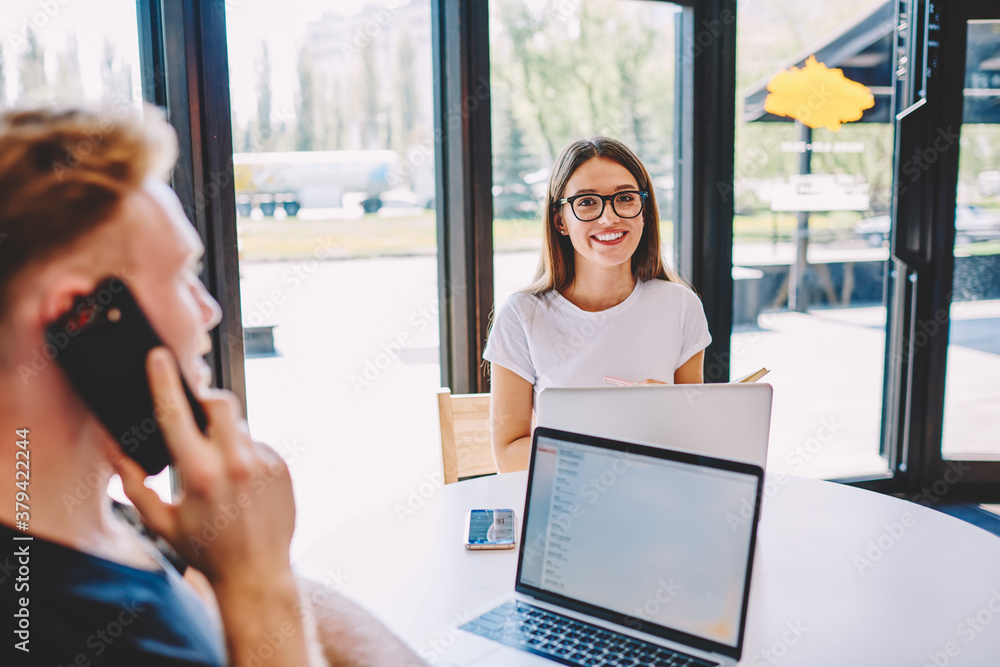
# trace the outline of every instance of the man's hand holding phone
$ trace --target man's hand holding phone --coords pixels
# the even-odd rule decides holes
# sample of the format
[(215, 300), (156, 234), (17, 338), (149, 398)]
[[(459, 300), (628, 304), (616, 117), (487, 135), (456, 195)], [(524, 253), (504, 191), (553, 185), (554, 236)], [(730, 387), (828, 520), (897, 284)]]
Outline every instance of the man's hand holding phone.
[(207, 435), (198, 429), (184, 394), (177, 365), (171, 353), (161, 346), (149, 354), (146, 366), (155, 406), (172, 406), (155, 415), (182, 481), (183, 493), (176, 504), (164, 503), (154, 491), (144, 486), (145, 472), (134, 460), (121, 455), (115, 462), (126, 493), (151, 528), (166, 539), (191, 565), (203, 572), (213, 586), (229, 636), (231, 656), (241, 646), (248, 646), (287, 621), (298, 631), (288, 637), (278, 664), (308, 664), (301, 616), (294, 613), (299, 599), (290, 564), (289, 548), (294, 525), (295, 511), (289, 472), (283, 460), (270, 448), (252, 440), (236, 399), (227, 391), (210, 390), (199, 399), (208, 418)]

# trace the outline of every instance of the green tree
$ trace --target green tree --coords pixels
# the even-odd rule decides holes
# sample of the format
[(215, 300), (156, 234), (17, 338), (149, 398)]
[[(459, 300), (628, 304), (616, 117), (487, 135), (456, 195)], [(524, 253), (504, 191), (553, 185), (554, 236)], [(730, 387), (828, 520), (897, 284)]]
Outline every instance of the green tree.
[(71, 33), (67, 39), (65, 50), (57, 55), (57, 94), (61, 99), (69, 101), (78, 101), (83, 98), (82, 82), (76, 36)]
[(0, 107), (6, 103), (6, 78), (4, 69), (5, 65), (3, 42), (0, 42)]
[(534, 217), (534, 207), (535, 199), (524, 180), (526, 174), (537, 169), (537, 163), (525, 144), (520, 124), (511, 109), (510, 100), (499, 101), (494, 108), (494, 124), (493, 137), (494, 151), (493, 162), (494, 166), (493, 179), (496, 185), (501, 186), (494, 199), (494, 217), (499, 218), (512, 219)]
[(298, 74), (299, 90), (297, 98), (295, 144), (295, 149), (299, 151), (311, 151), (317, 149), (316, 126), (316, 111), (315, 78), (311, 55), (306, 44), (299, 52), (298, 65)]
[(22, 100), (32, 102), (45, 102), (50, 100), (51, 92), (44, 66), (44, 54), (34, 31), (29, 31), (27, 38), (27, 47), (20, 59), (19, 75), (20, 81), (20, 96)]
[[(553, 68), (563, 67), (566, 74), (574, 85), (565, 93), (583, 103), (579, 107), (583, 112), (574, 124), (579, 128), (581, 135), (608, 134), (620, 137), (622, 133), (621, 123), (615, 118), (617, 107), (614, 103), (612, 91), (616, 91), (619, 95), (634, 94), (634, 91), (625, 91), (619, 84), (617, 67), (607, 67), (608, 62), (617, 60), (617, 52), (621, 50), (615, 39), (608, 39), (608, 33), (615, 34), (620, 24), (618, 13), (603, 3), (583, 3), (579, 6), (578, 35), (562, 42), (552, 41), (553, 47), (546, 60), (551, 61), (545, 66)], [(599, 44), (605, 57), (598, 60), (592, 57), (594, 47)], [(629, 26), (629, 38), (641, 26)], [(560, 144), (567, 143), (568, 136)]]
[(253, 129), (253, 121), (246, 124), (242, 129), (243, 140), (242, 151), (245, 152), (251, 152), (254, 148), (253, 138), (254, 134)]
[(512, 99), (520, 99), (519, 103), (531, 117), (549, 160), (554, 159), (561, 144), (557, 136), (564, 135), (562, 118), (563, 114), (546, 103), (546, 98), (559, 97), (559, 89), (564, 87), (566, 77), (560, 73), (551, 71), (551, 42), (535, 37), (545, 32), (546, 22), (544, 15), (537, 15), (525, 5), (517, 2), (501, 3), (496, 6), (496, 19), (507, 38), (505, 46), (495, 50), (498, 56), (494, 74), (505, 86), (505, 93)]
[(894, 135), (892, 125), (887, 123), (852, 123), (843, 125), (840, 131), (835, 133), (824, 129), (813, 130), (813, 142), (859, 142), (864, 146), (864, 150), (857, 153), (813, 153), (811, 160), (814, 173), (855, 175), (862, 177), (868, 185), (871, 204), (870, 211), (872, 215), (888, 214), (891, 201), (891, 184), (894, 147), (893, 142)]
[[(635, 147), (647, 160), (656, 163), (673, 160), (673, 145), (674, 69), (662, 54), (674, 52), (674, 31), (654, 28), (653, 22), (647, 19), (648, 7), (633, 7), (628, 14), (623, 13), (617, 18), (618, 32), (632, 35), (630, 39), (615, 42), (614, 58), (620, 91), (618, 113), (621, 120), (621, 138)], [(648, 164), (650, 170), (656, 165)]]
[(324, 90), (322, 110), (323, 116), (323, 150), (341, 150), (345, 148), (344, 136), (346, 123), (345, 116), (346, 106), (337, 94), (340, 88), (340, 79), (338, 73), (334, 73), (327, 79)]
[(539, 3), (516, 2), (499, 3), (490, 10), (496, 33), (491, 52), (494, 108), (502, 106), (501, 97), (508, 100), (513, 115), (523, 126), (525, 143), (534, 148), (540, 167), (549, 162), (571, 141), (600, 133), (629, 142), (650, 166), (672, 164), (674, 54), (673, 49), (674, 13), (658, 3), (624, 3), (595, 0), (580, 4), (552, 0)]
[(984, 172), (996, 172), (1000, 167), (1000, 124), (980, 124), (964, 123), (961, 128), (961, 138), (959, 160), (959, 204), (976, 203), (996, 206), (1000, 204), (1000, 193), (991, 189), (987, 183), (985, 189), (980, 182), (980, 175)]
[(381, 139), (378, 126), (379, 120), (385, 118), (380, 105), (378, 85), (379, 80), (375, 55), (375, 50), (372, 44), (367, 44), (361, 51), (361, 57), (355, 79), (357, 83), (355, 88), (358, 92), (358, 97), (362, 122), (362, 147), (369, 150), (385, 148)]
[(536, 169), (535, 162), (524, 142), (524, 135), (517, 119), (514, 115), (509, 100), (499, 102), (495, 112), (496, 128), (494, 136), (494, 182), (501, 185), (506, 185), (516, 183), (522, 183), (525, 174)]
[(255, 134), (254, 141), (257, 151), (272, 151), (275, 141), (271, 122), (272, 108), (271, 69), (269, 50), (266, 42), (261, 42), (257, 63), (257, 82), (256, 86), (257, 100), (257, 115), (255, 123)]
[(415, 65), (416, 55), (412, 37), (407, 26), (403, 25), (400, 29), (400, 34), (396, 44), (396, 88), (394, 96), (398, 129), (396, 133), (396, 144), (395, 149), (402, 154), (415, 141), (416, 118), (418, 103)]
[[(776, 0), (739, 16), (737, 74), (736, 175), (737, 209), (746, 212), (762, 204), (751, 194), (756, 182), (784, 178), (799, 171), (799, 153), (782, 151), (780, 143), (799, 141), (794, 122), (746, 122), (741, 117), (743, 98), (798, 58), (804, 58), (805, 50), (860, 18), (859, 13), (869, 13), (882, 4), (882, 0), (842, 0), (836, 3), (795, 3), (790, 0)], [(836, 134), (823, 129), (814, 130), (812, 140), (836, 142), (858, 141), (864, 144), (863, 153), (813, 153), (811, 160), (813, 174), (858, 174), (868, 183), (872, 209), (863, 215), (886, 214), (890, 196), (893, 152), (891, 125), (883, 123), (849, 123)]]
[(131, 65), (118, 57), (115, 43), (109, 38), (105, 38), (103, 45), (103, 58), (101, 64), (101, 75), (103, 87), (103, 98), (111, 100), (120, 100), (131, 101), (133, 97), (132, 88)]

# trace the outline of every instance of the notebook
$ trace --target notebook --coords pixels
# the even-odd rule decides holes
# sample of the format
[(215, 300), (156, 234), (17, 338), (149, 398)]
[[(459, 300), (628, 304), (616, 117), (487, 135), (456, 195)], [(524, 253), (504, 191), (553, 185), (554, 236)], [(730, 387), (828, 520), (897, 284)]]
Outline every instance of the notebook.
[(763, 477), (761, 466), (541, 427), (534, 431), (514, 591), (462, 625), (456, 649), (449, 657), (452, 663), (479, 667), (567, 665), (681, 665), (707, 667), (736, 665), (742, 653)]
[(772, 386), (764, 383), (637, 386), (633, 387), (547, 388), (539, 394), (536, 409), (536, 425), (633, 442), (664, 446), (668, 448), (752, 463), (765, 468), (772, 401)]

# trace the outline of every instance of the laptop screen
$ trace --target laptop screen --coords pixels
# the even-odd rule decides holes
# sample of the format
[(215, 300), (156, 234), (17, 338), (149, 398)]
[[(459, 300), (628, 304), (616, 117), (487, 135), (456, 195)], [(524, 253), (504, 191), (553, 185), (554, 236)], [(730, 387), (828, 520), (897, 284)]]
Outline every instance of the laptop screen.
[(741, 643), (761, 470), (753, 466), (543, 429), (537, 429), (526, 508), (518, 575), (518, 590), (551, 594), (554, 602), (567, 601), (582, 603), (581, 611), (605, 610), (613, 614), (604, 616), (642, 630), (670, 637), (648, 624), (737, 649)]

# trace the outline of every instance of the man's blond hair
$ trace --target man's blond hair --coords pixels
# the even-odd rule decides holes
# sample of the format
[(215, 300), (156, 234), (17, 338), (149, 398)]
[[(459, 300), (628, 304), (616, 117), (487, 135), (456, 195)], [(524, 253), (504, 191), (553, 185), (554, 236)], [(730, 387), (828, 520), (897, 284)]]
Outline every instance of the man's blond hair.
[(0, 320), (4, 319), (10, 304), (10, 288), (17, 277), (30, 266), (52, 259), (112, 218), (125, 196), (138, 189), (148, 177), (166, 178), (176, 159), (177, 151), (176, 135), (160, 110), (148, 105), (141, 110), (124, 105), (111, 108), (45, 108), (10, 110), (0, 114)]

